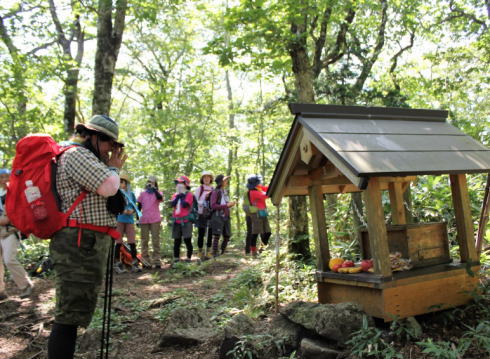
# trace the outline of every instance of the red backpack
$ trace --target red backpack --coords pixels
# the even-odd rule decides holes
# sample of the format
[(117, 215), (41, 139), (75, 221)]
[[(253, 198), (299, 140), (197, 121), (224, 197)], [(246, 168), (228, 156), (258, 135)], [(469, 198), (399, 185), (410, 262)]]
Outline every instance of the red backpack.
[[(6, 210), (11, 223), (21, 232), (26, 235), (32, 234), (43, 239), (49, 239), (59, 230), (67, 225), (68, 218), (76, 207), (86, 196), (85, 190), (80, 194), (67, 212), (61, 212), (59, 201), (56, 190), (56, 173), (58, 157), (64, 152), (76, 145), (60, 146), (49, 135), (39, 134), (32, 134), (21, 139), (16, 146), (16, 153), (13, 163), (6, 199)], [(32, 181), (33, 185), (38, 187), (42, 197), (36, 201), (37, 205), (44, 206), (46, 211), (41, 219), (36, 219), (31, 204), (27, 200), (25, 192), (27, 180)]]

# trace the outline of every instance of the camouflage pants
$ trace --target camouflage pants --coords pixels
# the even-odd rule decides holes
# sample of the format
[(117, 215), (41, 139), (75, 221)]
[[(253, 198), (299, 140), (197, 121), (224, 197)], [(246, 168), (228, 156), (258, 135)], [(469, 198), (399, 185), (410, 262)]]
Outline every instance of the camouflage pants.
[(108, 254), (112, 240), (110, 236), (106, 234), (89, 230), (83, 230), (80, 244), (78, 248), (78, 228), (64, 228), (56, 233), (50, 244), (50, 255), (54, 265), (56, 289), (55, 323), (86, 327), (90, 324), (96, 305), (98, 294), (105, 274)]

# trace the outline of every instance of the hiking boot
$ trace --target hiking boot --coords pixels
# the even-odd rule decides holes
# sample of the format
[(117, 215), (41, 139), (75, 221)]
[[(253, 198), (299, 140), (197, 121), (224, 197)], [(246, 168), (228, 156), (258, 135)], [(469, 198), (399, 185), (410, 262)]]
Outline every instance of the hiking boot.
[(115, 264), (114, 269), (115, 273), (118, 274), (122, 274), (127, 272), (122, 263), (123, 262), (119, 262)]
[(24, 289), (22, 289), (20, 294), (19, 295), (20, 298), (28, 298), (32, 293), (33, 286), (32, 284), (28, 284)]
[(207, 257), (205, 250), (204, 252), (203, 249), (199, 249), (199, 259), (202, 261), (204, 261), (210, 258)]
[(0, 300), (4, 300), (8, 298), (8, 296), (5, 291), (1, 291), (3, 292), (0, 292)]
[(138, 273), (142, 271), (141, 266), (140, 268), (139, 263), (137, 259), (135, 259), (134, 261), (133, 259), (132, 266), (132, 272), (134, 273)]

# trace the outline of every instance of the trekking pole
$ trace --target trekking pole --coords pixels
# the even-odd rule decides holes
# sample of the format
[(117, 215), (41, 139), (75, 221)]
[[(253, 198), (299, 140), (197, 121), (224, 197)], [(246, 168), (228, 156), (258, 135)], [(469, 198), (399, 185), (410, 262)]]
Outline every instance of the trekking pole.
[(105, 350), (105, 358), (108, 358), (109, 349), (110, 331), (111, 309), (112, 292), (113, 276), (113, 267), (114, 245), (111, 237), (111, 244), (110, 248), (107, 262), (106, 267), (105, 290), (104, 297), (104, 305), (102, 322), (101, 345), (100, 359), (104, 359), (104, 348)]
[(275, 251), (276, 258), (275, 273), (275, 312), (278, 313), (279, 309), (279, 262), (280, 240), (280, 232), (279, 234), (280, 226), (280, 205), (279, 203), (276, 207), (277, 211), (276, 222), (276, 228)]

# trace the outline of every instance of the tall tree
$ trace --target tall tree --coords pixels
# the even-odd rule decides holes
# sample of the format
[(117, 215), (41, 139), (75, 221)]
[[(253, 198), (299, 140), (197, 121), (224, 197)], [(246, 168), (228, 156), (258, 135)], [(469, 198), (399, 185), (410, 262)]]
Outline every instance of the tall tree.
[(92, 114), (110, 114), (113, 81), (116, 64), (120, 49), (125, 25), (125, 20), (128, 3), (128, 0), (115, 0), (115, 6), (112, 0), (99, 0), (98, 4), (97, 33), (97, 46), (95, 58), (94, 79), (94, 89), (92, 107)]
[[(389, 6), (387, 0), (358, 2), (347, 0), (340, 1), (322, 0), (273, 0), (267, 1), (243, 0), (226, 14), (226, 23), (231, 39), (228, 46), (221, 36), (210, 42), (209, 48), (220, 56), (223, 64), (233, 63), (240, 67), (265, 68), (272, 72), (278, 73), (290, 67), (294, 78), (295, 100), (304, 103), (315, 103), (317, 95), (323, 101), (351, 104), (357, 103), (368, 79), (372, 74), (373, 68), (386, 44), (386, 31), (390, 20), (394, 30), (390, 34), (392, 44), (402, 39), (404, 34), (413, 32), (417, 21), (412, 18), (418, 10), (419, 1), (408, 4), (393, 3)], [(307, 211), (305, 199), (292, 197), (290, 201), (290, 214), (291, 238), (295, 246), (292, 250), (303, 256), (309, 243), (308, 238)], [(347, 63), (350, 67), (349, 71), (345, 71)], [(341, 92), (346, 96), (336, 96)]]
[(35, 1), (27, 1), (8, 7), (0, 6), (0, 157), (3, 165), (7, 165), (14, 152), (14, 143), (30, 132), (39, 132), (44, 130), (44, 126), (51, 124), (53, 131), (56, 126), (56, 114), (55, 105), (44, 102), (44, 93), (38, 89), (41, 79), (46, 81), (53, 78), (49, 67), (43, 68), (47, 50), (56, 42), (48, 35), (46, 29), (50, 26), (46, 21), (46, 10)]
[[(49, 0), (49, 9), (57, 34), (57, 43), (61, 46), (63, 53), (63, 62), (66, 68), (66, 74), (64, 80), (64, 87), (63, 91), (65, 98), (63, 121), (65, 133), (69, 135), (73, 132), (75, 123), (78, 88), (79, 74), (84, 52), (84, 39), (85, 35), (80, 23), (80, 15), (75, 13), (73, 21), (69, 26), (67, 32), (59, 19), (54, 0)], [(73, 57), (72, 50), (73, 43), (76, 47), (76, 53)]]

